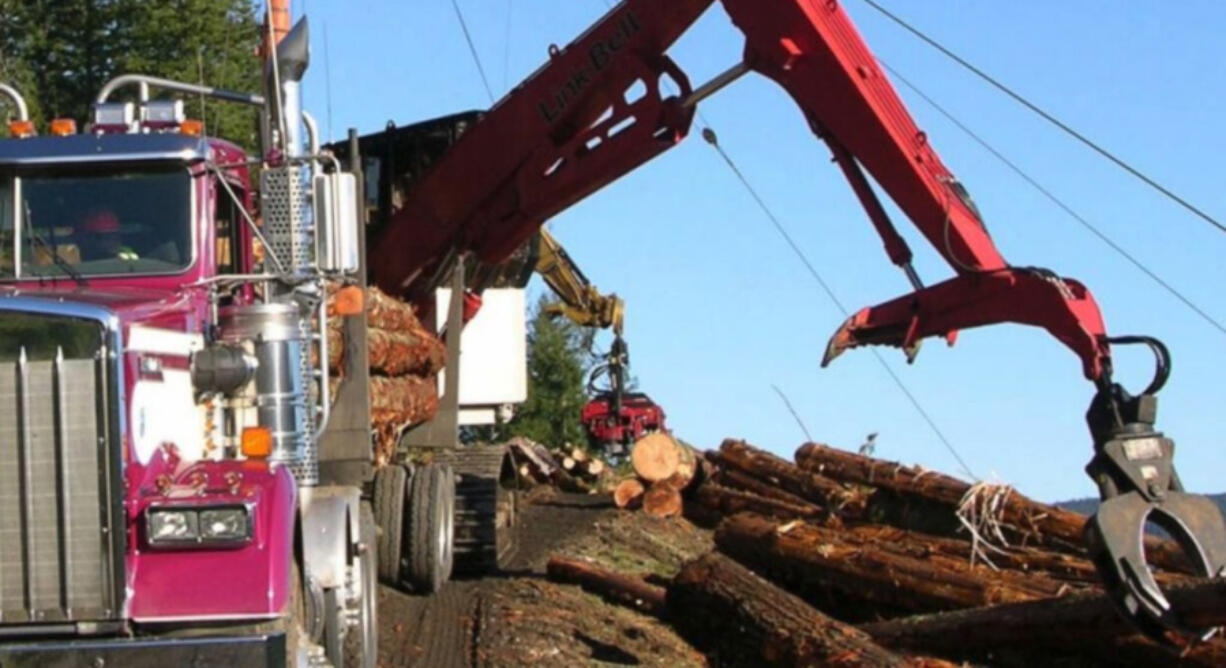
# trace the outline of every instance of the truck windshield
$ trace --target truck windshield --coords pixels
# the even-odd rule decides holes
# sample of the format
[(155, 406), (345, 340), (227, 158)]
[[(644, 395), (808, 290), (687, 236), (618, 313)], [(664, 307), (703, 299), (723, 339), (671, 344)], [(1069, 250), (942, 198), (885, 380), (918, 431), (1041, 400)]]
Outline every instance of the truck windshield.
[(0, 278), (36, 279), (41, 277), (78, 275), (87, 276), (174, 273), (187, 267), (192, 261), (190, 194), (190, 173), (181, 167), (104, 172), (41, 172), (24, 174), (0, 183)]

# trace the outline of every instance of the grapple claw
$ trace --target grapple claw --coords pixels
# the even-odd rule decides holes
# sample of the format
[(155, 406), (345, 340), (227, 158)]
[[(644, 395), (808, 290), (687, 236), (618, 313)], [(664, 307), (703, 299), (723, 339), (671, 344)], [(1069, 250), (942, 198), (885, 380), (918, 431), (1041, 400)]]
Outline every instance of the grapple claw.
[(1091, 556), (1105, 582), (1107, 591), (1121, 613), (1141, 631), (1152, 638), (1164, 639), (1167, 630), (1205, 639), (1216, 629), (1195, 629), (1184, 623), (1163, 594), (1145, 558), (1144, 543), (1146, 522), (1151, 521), (1166, 530), (1187, 555), (1198, 575), (1212, 577), (1226, 575), (1226, 536), (1221, 515), (1214, 503), (1205, 497), (1170, 491), (1159, 503), (1150, 502), (1139, 492), (1133, 491), (1105, 500), (1086, 526), (1087, 542)]
[(1151, 522), (1165, 530), (1181, 549), (1198, 575), (1205, 577), (1226, 577), (1226, 524), (1218, 507), (1206, 497), (1185, 493), (1173, 466), (1174, 442), (1154, 429), (1157, 411), (1156, 394), (1169, 375), (1169, 354), (1159, 341), (1145, 337), (1125, 337), (1112, 343), (1145, 343), (1154, 350), (1158, 362), (1154, 380), (1141, 395), (1131, 396), (1117, 384), (1104, 381), (1086, 416), (1094, 438), (1096, 454), (1085, 469), (1099, 487), (1102, 503), (1086, 526), (1086, 545), (1110, 596), (1122, 615), (1148, 636), (1162, 642), (1168, 641), (1167, 631), (1207, 639), (1216, 629), (1195, 628), (1184, 622), (1160, 589), (1145, 557), (1146, 524)]

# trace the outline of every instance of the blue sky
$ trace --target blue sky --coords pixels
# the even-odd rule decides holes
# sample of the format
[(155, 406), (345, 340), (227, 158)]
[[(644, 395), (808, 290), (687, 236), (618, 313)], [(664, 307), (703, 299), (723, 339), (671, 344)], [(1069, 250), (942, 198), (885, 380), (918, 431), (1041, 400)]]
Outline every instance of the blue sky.
[[(868, 351), (850, 351), (825, 370), (818, 367), (826, 340), (843, 319), (712, 149), (700, 139), (698, 121), (686, 142), (553, 219), (549, 225), (597, 286), (625, 297), (633, 370), (643, 388), (665, 407), (673, 430), (696, 446), (715, 447), (725, 436), (741, 437), (788, 457), (805, 438), (771, 385), (784, 390), (816, 440), (853, 449), (870, 430), (879, 432), (877, 455), (955, 473), (958, 465)], [(1226, 63), (1219, 38), (1226, 27), (1226, 8), (1215, 0), (1108, 2), (912, 2), (881, 0), (885, 6), (1215, 215), (1226, 217), (1220, 150), (1226, 147)], [(971, 191), (1005, 257), (1016, 264), (1047, 266), (1086, 283), (1098, 298), (1111, 333), (1148, 333), (1164, 339), (1174, 352), (1174, 375), (1161, 397), (1160, 427), (1177, 440), (1177, 466), (1189, 489), (1222, 492), (1226, 339), (1092, 237), (903, 86), (900, 94), (946, 164)], [(1093, 393), (1074, 355), (1041, 330), (1004, 325), (963, 332), (953, 348), (930, 339), (911, 367), (894, 348), (881, 351), (979, 477), (1004, 481), (1039, 499), (1056, 500), (1096, 493), (1082, 470), (1092, 451), (1082, 415)], [(857, 0), (843, 1), (873, 53), (909, 78), (1218, 319), (1225, 319), (1226, 238), (1017, 106)], [(312, 16), (314, 59), (307, 81), (307, 105), (337, 139), (352, 125), (364, 132), (490, 105), (449, 0), (314, 2), (295, 5)], [(854, 310), (906, 292), (906, 279), (889, 263), (849, 188), (782, 88), (751, 74), (700, 106), (726, 148), (844, 303)], [(549, 43), (566, 44), (607, 11), (603, 0), (459, 0), (496, 96), (500, 96), (543, 63)], [(717, 3), (669, 52), (695, 83), (702, 82), (737, 61), (744, 41)], [(928, 283), (952, 272), (895, 209), (892, 216), (917, 253), (916, 268)], [(1117, 376), (1134, 389), (1147, 380), (1151, 360), (1138, 350), (1117, 352)]]

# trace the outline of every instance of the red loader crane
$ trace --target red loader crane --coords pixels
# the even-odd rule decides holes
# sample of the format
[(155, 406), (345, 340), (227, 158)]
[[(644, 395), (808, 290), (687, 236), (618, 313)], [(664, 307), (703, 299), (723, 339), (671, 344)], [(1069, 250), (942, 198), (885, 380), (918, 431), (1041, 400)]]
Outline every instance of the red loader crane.
[[(1098, 485), (1103, 504), (1087, 526), (1088, 547), (1122, 613), (1153, 637), (1168, 629), (1188, 631), (1161, 592), (1146, 565), (1140, 539), (1147, 519), (1163, 525), (1176, 537), (1203, 576), (1226, 575), (1226, 532), (1220, 512), (1204, 497), (1184, 493), (1172, 466), (1173, 442), (1155, 430), (1156, 395), (1170, 372), (1166, 347), (1151, 337), (1108, 337), (1097, 303), (1083, 284), (1045, 269), (1010, 265), (995, 246), (973, 201), (916, 125), (862, 39), (836, 0), (722, 0), (722, 5), (746, 39), (741, 62), (698, 89), (664, 52), (715, 0), (624, 0), (566, 48), (550, 47), (550, 60), (498, 103), (413, 187), (404, 206), (382, 231), (369, 259), (373, 279), (384, 289), (422, 302), (460, 256), (473, 255), (480, 263), (497, 264), (515, 251), (544, 221), (680, 142), (688, 134), (697, 103), (751, 70), (777, 82), (792, 96), (815, 134), (825, 142), (862, 203), (892, 262), (904, 270), (914, 291), (853, 314), (830, 339), (824, 364), (848, 349), (870, 344), (898, 346), (912, 359), (922, 339), (940, 335), (952, 344), (959, 330), (1008, 322), (1042, 327), (1080, 357), (1083, 373), (1097, 388), (1087, 416), (1095, 454), (1086, 469)], [(865, 173), (870, 174), (953, 269), (954, 277), (925, 286), (911, 266), (911, 252), (878, 201)], [(1148, 344), (1158, 360), (1153, 383), (1133, 396), (1112, 380), (1111, 345)], [(663, 78), (674, 81), (680, 94), (664, 96)], [(625, 97), (638, 84), (647, 91), (635, 100)]]

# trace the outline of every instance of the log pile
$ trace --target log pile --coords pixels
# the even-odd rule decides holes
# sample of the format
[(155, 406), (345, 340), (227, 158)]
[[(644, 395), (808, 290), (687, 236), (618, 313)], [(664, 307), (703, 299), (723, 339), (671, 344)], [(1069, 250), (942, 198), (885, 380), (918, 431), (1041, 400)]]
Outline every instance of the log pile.
[(608, 463), (580, 448), (565, 448), (561, 451), (555, 452), (541, 444), (524, 437), (513, 437), (507, 444), (516, 463), (519, 479), (525, 486), (550, 485), (567, 492), (580, 493), (609, 493), (613, 486), (613, 473)]
[[(390, 459), (400, 434), (407, 428), (432, 419), (437, 411), (439, 402), (437, 376), (445, 364), (445, 344), (422, 325), (411, 306), (387, 295), (373, 286), (364, 291), (362, 301), (367, 323), (367, 364), (370, 371), (370, 397), (377, 463), (382, 464)], [(337, 317), (337, 292), (329, 291), (328, 362), (335, 392), (352, 351), (344, 336), (343, 319)]]
[[(616, 506), (664, 516), (684, 515), (715, 527), (716, 549), (725, 556), (688, 566), (668, 588), (663, 613), (675, 625), (713, 643), (709, 650), (716, 659), (787, 665), (839, 665), (830, 657), (857, 656), (848, 665), (938, 665), (937, 660), (915, 658), (911, 652), (992, 665), (1041, 665), (1063, 656), (1075, 665), (1107, 663), (1121, 665), (1226, 665), (1226, 641), (1216, 639), (1189, 646), (1186, 638), (1171, 638), (1186, 645), (1181, 655), (1135, 633), (1113, 609), (1079, 540), (1086, 516), (1035, 501), (1006, 486), (969, 483), (941, 474), (810, 443), (800, 446), (793, 463), (738, 440), (727, 440), (716, 450), (699, 455), (677, 440), (661, 433), (636, 444), (631, 457), (636, 476), (622, 481), (612, 493)], [(1226, 582), (1201, 580), (1188, 575), (1182, 553), (1171, 542), (1147, 537), (1147, 552), (1157, 580), (1197, 626), (1226, 625)], [(867, 641), (869, 646), (842, 647), (834, 639), (849, 640), (848, 632)], [(833, 634), (831, 624), (856, 624), (860, 628)]]
[(657, 517), (672, 517), (681, 515), (684, 508), (683, 497), (688, 496), (706, 481), (708, 467), (700, 454), (689, 446), (665, 432), (653, 432), (643, 437), (631, 447), (630, 462), (634, 474), (617, 482), (613, 495), (614, 502), (619, 508), (638, 509)]

